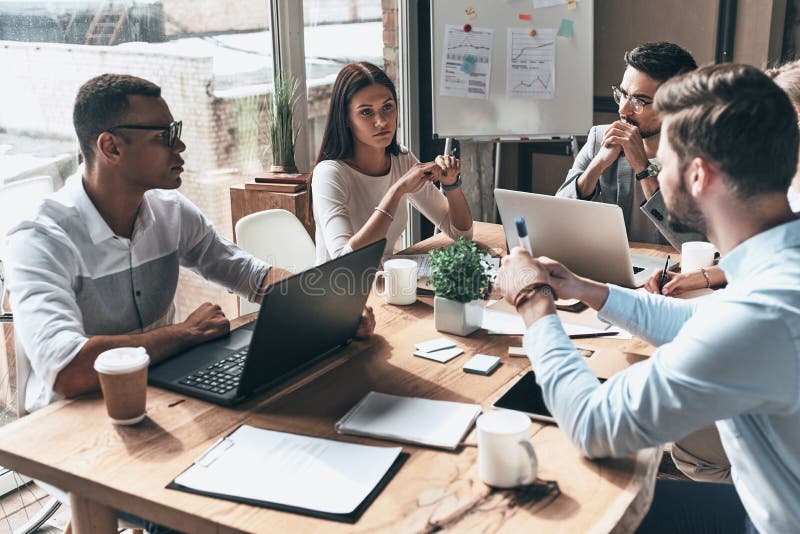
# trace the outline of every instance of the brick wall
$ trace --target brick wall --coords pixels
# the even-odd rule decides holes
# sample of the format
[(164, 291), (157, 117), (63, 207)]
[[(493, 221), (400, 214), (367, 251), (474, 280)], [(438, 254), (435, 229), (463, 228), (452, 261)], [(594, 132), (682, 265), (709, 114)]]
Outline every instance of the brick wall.
[(398, 61), (399, 57), (397, 15), (397, 0), (381, 0), (383, 28), (383, 42), (384, 70), (397, 86), (398, 84)]

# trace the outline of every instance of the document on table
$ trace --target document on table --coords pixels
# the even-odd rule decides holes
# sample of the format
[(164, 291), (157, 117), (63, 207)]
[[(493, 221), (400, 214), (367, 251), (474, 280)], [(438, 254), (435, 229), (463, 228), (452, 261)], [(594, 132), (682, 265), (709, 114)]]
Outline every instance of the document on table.
[(341, 433), (388, 439), (455, 450), (481, 412), (481, 405), (392, 395), (371, 391), (343, 417), (336, 424), (336, 430)]
[[(489, 334), (510, 335), (524, 335), (527, 330), (521, 316), (515, 313), (511, 313), (485, 308), (481, 327), (487, 330)], [(578, 324), (561, 321), (567, 334), (572, 338), (595, 337), (606, 337), (614, 339), (632, 339), (631, 333), (612, 325), (605, 323), (603, 327)]]
[(169, 488), (220, 497), (225, 499), (342, 521), (355, 522), (397, 471), (407, 457), (399, 447), (374, 447), (269, 430), (243, 425), (202, 454), (192, 466), (177, 477)]

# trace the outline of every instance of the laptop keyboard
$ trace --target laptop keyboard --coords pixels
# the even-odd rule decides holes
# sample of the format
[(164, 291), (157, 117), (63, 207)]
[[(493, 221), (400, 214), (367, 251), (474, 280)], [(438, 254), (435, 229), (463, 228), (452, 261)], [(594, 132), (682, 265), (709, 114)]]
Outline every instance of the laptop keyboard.
[(634, 275), (645, 270), (645, 268), (641, 267), (633, 266), (633, 273)]
[(194, 373), (181, 380), (179, 383), (199, 390), (220, 394), (224, 394), (232, 390), (238, 386), (245, 362), (249, 347), (245, 347), (222, 360), (214, 363), (205, 368)]

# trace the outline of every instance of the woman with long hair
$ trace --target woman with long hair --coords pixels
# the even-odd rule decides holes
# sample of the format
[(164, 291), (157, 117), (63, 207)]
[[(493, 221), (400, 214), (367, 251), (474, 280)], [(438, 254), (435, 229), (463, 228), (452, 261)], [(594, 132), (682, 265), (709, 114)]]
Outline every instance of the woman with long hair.
[[(317, 263), (322, 262), (387, 237), (386, 255), (392, 254), (405, 227), (407, 218), (406, 198), (423, 214), (451, 238), (472, 237), (472, 216), (461, 188), (460, 161), (450, 155), (438, 156), (434, 162), (421, 163), (397, 142), (398, 111), (396, 91), (393, 83), (381, 69), (367, 61), (347, 64), (339, 73), (333, 87), (328, 117), (321, 147), (313, 173), (312, 184), (313, 211), (316, 225)], [(442, 185), (443, 193), (434, 186), (437, 180)]]

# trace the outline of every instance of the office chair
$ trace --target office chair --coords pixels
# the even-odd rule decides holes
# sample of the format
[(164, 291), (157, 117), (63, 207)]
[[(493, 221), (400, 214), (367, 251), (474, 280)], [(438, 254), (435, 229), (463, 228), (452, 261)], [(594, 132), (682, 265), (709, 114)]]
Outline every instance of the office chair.
[[(314, 266), (316, 257), (315, 245), (304, 226), (291, 212), (281, 209), (273, 209), (254, 213), (241, 218), (235, 225), (235, 238), (238, 245), (247, 252), (273, 266), (285, 269), (293, 273), (304, 271)], [(240, 299), (240, 314), (250, 313), (259, 310), (259, 305)]]

